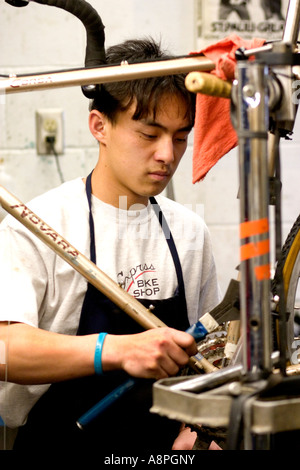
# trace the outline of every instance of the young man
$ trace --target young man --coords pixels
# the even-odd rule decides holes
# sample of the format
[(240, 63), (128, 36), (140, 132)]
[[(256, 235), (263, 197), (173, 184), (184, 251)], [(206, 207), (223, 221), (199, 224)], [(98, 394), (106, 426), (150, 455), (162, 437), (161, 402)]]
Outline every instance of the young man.
[[(99, 143), (99, 160), (89, 177), (66, 183), (31, 202), (29, 207), (126, 290), (146, 305), (154, 304), (154, 313), (170, 327), (144, 331), (74, 270), (10, 216), (2, 225), (0, 236), (0, 339), (8, 345), (7, 365), (1, 365), (2, 381), (7, 376), (8, 384), (3, 383), (0, 395), (0, 414), (8, 427), (20, 427), (15, 445), (16, 449), (71, 449), (78, 444), (81, 449), (114, 450), (170, 450), (179, 430), (179, 423), (149, 413), (153, 380), (175, 375), (197, 351), (194, 339), (183, 331), (218, 302), (218, 289), (209, 236), (205, 224), (196, 214), (163, 197), (153, 198), (165, 189), (186, 150), (188, 137), (194, 122), (194, 98), (185, 88), (183, 76), (144, 79), (100, 86), (91, 107), (89, 125), (92, 134)], [(159, 59), (165, 57), (155, 42), (148, 41), (128, 41), (107, 51), (107, 62), (113, 64)], [(129, 377), (138, 378), (136, 386), (82, 431), (76, 425), (76, 420), (92, 406)], [(107, 333), (99, 344), (99, 332)]]

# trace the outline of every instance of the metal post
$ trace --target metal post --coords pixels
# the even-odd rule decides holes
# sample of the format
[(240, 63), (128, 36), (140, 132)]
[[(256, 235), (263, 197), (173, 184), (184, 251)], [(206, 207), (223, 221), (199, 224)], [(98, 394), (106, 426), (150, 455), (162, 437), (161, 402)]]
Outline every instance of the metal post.
[(238, 80), (238, 106), (239, 166), (241, 187), (240, 194), (240, 248), (241, 270), (241, 321), (244, 340), (243, 362), (244, 372), (252, 380), (256, 380), (271, 372), (271, 338), (270, 315), (270, 258), (268, 204), (269, 199), (268, 180), (267, 149), (268, 114), (267, 67), (256, 62), (240, 61), (237, 66)]
[(285, 27), (282, 39), (284, 43), (288, 43), (293, 45), (294, 47), (296, 46), (299, 32), (300, 10), (300, 0), (290, 0), (289, 3), (286, 18)]

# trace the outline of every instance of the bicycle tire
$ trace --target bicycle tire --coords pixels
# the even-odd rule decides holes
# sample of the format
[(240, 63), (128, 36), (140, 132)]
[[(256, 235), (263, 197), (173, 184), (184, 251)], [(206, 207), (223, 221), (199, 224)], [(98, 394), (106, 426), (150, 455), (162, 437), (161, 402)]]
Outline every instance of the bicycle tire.
[(285, 298), (285, 309), (288, 316), (287, 321), (287, 345), (289, 360), (291, 360), (292, 352), (292, 347), (295, 337), (295, 315), (296, 305), (295, 305), (297, 290), (299, 286), (300, 268), (300, 215), (299, 215), (292, 227), (283, 246), (280, 257), (277, 263), (274, 277), (272, 281), (272, 291), (273, 295), (277, 295), (278, 291), (277, 287), (280, 281), (282, 272), (283, 287)]

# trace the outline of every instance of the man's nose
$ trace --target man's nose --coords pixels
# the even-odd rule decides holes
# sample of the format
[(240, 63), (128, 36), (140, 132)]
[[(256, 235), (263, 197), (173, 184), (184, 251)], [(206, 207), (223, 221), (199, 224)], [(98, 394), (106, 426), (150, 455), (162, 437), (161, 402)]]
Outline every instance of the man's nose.
[(169, 164), (173, 162), (175, 158), (175, 153), (174, 144), (172, 139), (168, 137), (163, 138), (158, 144), (155, 154), (155, 159), (158, 161), (164, 162), (165, 164)]

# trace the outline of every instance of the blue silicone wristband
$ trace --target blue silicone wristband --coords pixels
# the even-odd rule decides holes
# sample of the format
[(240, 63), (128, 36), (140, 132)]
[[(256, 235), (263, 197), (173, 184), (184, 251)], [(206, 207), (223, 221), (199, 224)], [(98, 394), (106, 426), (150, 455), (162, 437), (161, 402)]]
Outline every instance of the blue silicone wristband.
[(97, 340), (94, 357), (94, 366), (95, 372), (97, 375), (101, 375), (103, 374), (102, 363), (102, 354), (103, 344), (107, 333), (100, 333)]

